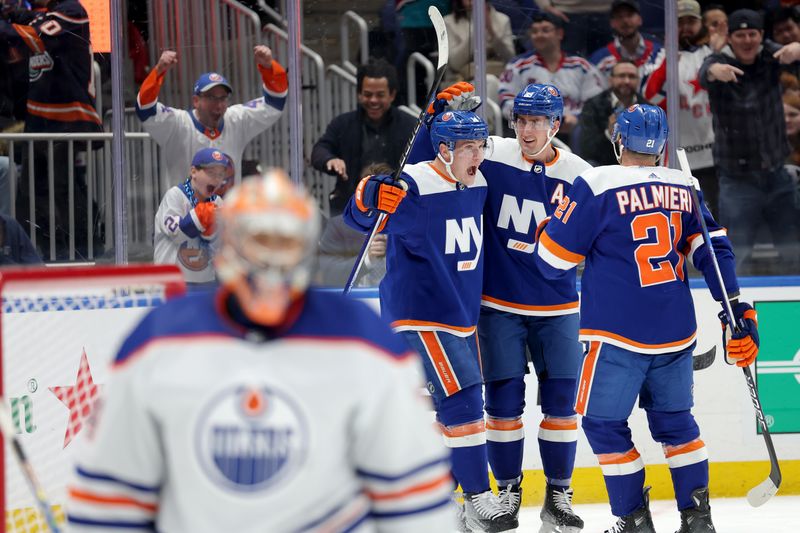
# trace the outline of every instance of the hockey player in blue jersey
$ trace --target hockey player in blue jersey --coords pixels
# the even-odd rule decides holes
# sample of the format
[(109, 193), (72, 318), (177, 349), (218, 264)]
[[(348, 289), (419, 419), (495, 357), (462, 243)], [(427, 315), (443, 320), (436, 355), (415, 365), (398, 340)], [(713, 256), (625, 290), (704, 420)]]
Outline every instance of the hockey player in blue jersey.
[(738, 301), (739, 290), (730, 241), (699, 198), (725, 285), (724, 295), (716, 279), (710, 248), (703, 238), (689, 187), (698, 187), (677, 170), (656, 166), (667, 139), (666, 115), (659, 107), (635, 104), (618, 116), (613, 137), (620, 165), (599, 167), (583, 172), (541, 233), (535, 250), (537, 264), (547, 278), (558, 279), (583, 261), (580, 337), (587, 345), (576, 397), (576, 411), (583, 415), (582, 428), (602, 468), (612, 511), (620, 519), (607, 533), (653, 533), (643, 462), (633, 443), (627, 421), (636, 400), (646, 412), (652, 437), (661, 443), (671, 472), (681, 523), (679, 533), (714, 532), (709, 505), (707, 452), (692, 414), (692, 352), (696, 337), (696, 322), (685, 262), (690, 261), (702, 272), (716, 301), (728, 298), (741, 330), (727, 339), (727, 358), (742, 367), (753, 363), (759, 349), (756, 316), (751, 305)]
[(230, 190), (217, 215), (221, 248), (214, 261), (222, 287), (174, 299), (148, 313), (123, 343), (114, 363), (111, 382), (104, 386), (102, 407), (78, 460), (67, 509), (70, 532), (129, 531), (176, 533), (321, 531), (375, 533), (442, 532), (453, 530), (454, 521), (449, 454), (429, 420), (430, 403), (420, 401), (422, 364), (419, 357), (366, 305), (340, 295), (308, 288), (315, 268), (320, 218), (316, 204), (279, 169), (269, 169), (264, 176), (250, 176)]
[(344, 218), (351, 227), (367, 232), (375, 222), (379, 211), (390, 213), (382, 230), (387, 235), (387, 272), (379, 288), (382, 314), (423, 358), (429, 392), (433, 398), (438, 422), (446, 444), (451, 450), (454, 476), (464, 492), (465, 530), (476, 532), (496, 532), (514, 530), (518, 524), (516, 517), (504, 507), (489, 486), (481, 372), (476, 334), (483, 276), (483, 209), (486, 196), (486, 182), (479, 168), (484, 158), (488, 127), (480, 117), (469, 111), (451, 111), (438, 115), (430, 126), (431, 145), (436, 154), (433, 159), (405, 166), (401, 175), (402, 184), (394, 182), (391, 176), (374, 176), (363, 178), (345, 209)]
[[(557, 208), (576, 177), (591, 166), (578, 156), (558, 149), (551, 144), (563, 119), (563, 100), (558, 89), (552, 85), (529, 84), (514, 99), (512, 123), (517, 138), (490, 137), (491, 149), (479, 169), (487, 179), (488, 193), (484, 210), (485, 232), (484, 239), (485, 265), (478, 332), (486, 400), (488, 458), (500, 490), (500, 498), (516, 517), (520, 509), (524, 434), (522, 416), (525, 406), (525, 375), (529, 372), (527, 350), (531, 357), (538, 380), (543, 416), (538, 433), (539, 449), (546, 479), (545, 500), (541, 511), (542, 533), (557, 532), (573, 533), (581, 530), (584, 522), (572, 511), (570, 483), (576, 451), (578, 427), (573, 402), (582, 349), (578, 340), (578, 300), (574, 271), (555, 282), (545, 279), (536, 267), (532, 254), (535, 230)], [(479, 102), (472, 94), (473, 86), (460, 82), (442, 91), (429, 111), (432, 116), (446, 109), (464, 106), (474, 108)]]

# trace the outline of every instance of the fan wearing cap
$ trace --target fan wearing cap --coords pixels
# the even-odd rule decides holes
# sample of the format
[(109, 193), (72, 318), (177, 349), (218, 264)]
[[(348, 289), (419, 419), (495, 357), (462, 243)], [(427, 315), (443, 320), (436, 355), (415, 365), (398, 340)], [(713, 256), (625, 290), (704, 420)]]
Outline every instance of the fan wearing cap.
[(216, 230), (215, 217), (216, 209), (223, 203), (218, 193), (226, 179), (234, 170), (231, 158), (226, 154), (214, 148), (203, 148), (193, 156), (190, 173), (184, 182), (169, 189), (164, 196), (155, 217), (154, 254), (154, 262), (158, 264), (177, 264), (181, 269), (188, 284), (215, 282), (214, 268), (211, 261), (216, 250)]
[[(706, 58), (723, 47), (727, 39), (720, 38), (718, 33), (713, 34), (703, 25), (700, 4), (695, 0), (678, 0), (677, 7), (679, 42), (678, 86), (680, 98), (679, 120), (679, 145), (685, 148), (693, 174), (699, 180), (711, 212), (717, 215), (718, 182), (712, 154), (714, 135), (712, 124), (712, 118), (707, 90), (698, 90), (698, 78), (699, 70)], [(655, 70), (644, 85), (643, 94), (648, 101), (661, 107), (666, 111), (666, 91), (667, 69), (666, 56), (662, 55)]]
[(800, 58), (800, 43), (794, 42), (782, 46), (763, 38), (763, 20), (757, 12), (741, 8), (731, 14), (728, 23), (728, 44), (721, 51), (706, 58), (699, 72), (699, 84), (708, 91), (714, 131), (713, 157), (719, 178), (719, 221), (726, 227), (737, 250), (737, 268), (752, 268), (750, 258), (759, 225), (766, 223), (771, 230), (772, 240), (780, 255), (780, 260), (770, 264), (778, 269), (775, 273), (794, 271), (800, 260), (800, 248), (797, 237), (797, 215), (794, 203), (795, 187), (784, 166), (789, 150), (786, 134), (781, 91), (780, 77), (785, 65), (797, 65)]
[(660, 55), (663, 55), (661, 42), (646, 38), (639, 31), (642, 25), (639, 2), (635, 0), (614, 0), (611, 5), (610, 16), (610, 24), (614, 34), (614, 39), (603, 47), (593, 52), (590, 57), (590, 62), (596, 66), (606, 77), (610, 75), (611, 70), (619, 59), (626, 59), (632, 61), (639, 69), (640, 80), (644, 81), (654, 69)]
[(137, 96), (136, 111), (144, 130), (149, 133), (169, 157), (166, 162), (166, 171), (162, 170), (161, 181), (162, 191), (182, 180), (186, 169), (190, 164), (192, 154), (205, 147), (215, 148), (229, 155), (235, 165), (237, 182), (241, 174), (242, 154), (247, 144), (255, 137), (274, 124), (280, 118), (286, 99), (288, 85), (286, 71), (273, 57), (271, 49), (263, 45), (254, 46), (254, 59), (263, 83), (261, 97), (242, 104), (230, 105), (233, 87), (223, 75), (213, 72), (202, 74), (194, 84), (191, 109), (172, 108), (158, 101), (158, 96), (167, 73), (179, 63), (179, 52), (167, 50), (162, 53), (158, 62), (143, 83)]

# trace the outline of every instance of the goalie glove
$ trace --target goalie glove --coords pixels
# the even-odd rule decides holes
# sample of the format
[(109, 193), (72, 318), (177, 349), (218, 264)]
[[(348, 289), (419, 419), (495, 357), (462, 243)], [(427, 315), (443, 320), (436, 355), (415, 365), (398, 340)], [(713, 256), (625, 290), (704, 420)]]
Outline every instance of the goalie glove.
[(474, 94), (474, 86), (467, 82), (458, 82), (448, 87), (437, 94), (433, 102), (431, 102), (427, 110), (425, 120), (426, 125), (429, 126), (438, 115), (445, 111), (456, 111), (460, 110), (469, 111), (473, 111), (479, 107), (481, 103), (480, 97)]
[(735, 322), (740, 332), (732, 332), (729, 327), (729, 322), (726, 311), (721, 311), (718, 316), (722, 323), (723, 333), (723, 347), (725, 351), (725, 359), (728, 364), (735, 364), (740, 367), (750, 366), (755, 360), (759, 349), (759, 337), (757, 329), (757, 314), (751, 305), (741, 302), (731, 303)]
[(368, 212), (375, 209), (392, 215), (406, 195), (406, 190), (402, 181), (395, 181), (392, 176), (386, 175), (372, 175), (362, 179), (358, 185), (355, 194), (355, 203), (359, 210), (363, 212)]

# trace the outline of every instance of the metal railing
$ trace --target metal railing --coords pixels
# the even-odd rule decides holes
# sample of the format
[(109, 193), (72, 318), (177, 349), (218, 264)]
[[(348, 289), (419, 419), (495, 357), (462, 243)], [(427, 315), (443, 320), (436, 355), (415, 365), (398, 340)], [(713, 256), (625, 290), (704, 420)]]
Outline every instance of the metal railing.
[(331, 118), (354, 109), (357, 101), (357, 81), (355, 76), (338, 65), (329, 65), (326, 70), (329, 96)]
[(340, 27), (341, 61), (343, 67), (355, 74), (357, 70), (357, 66), (350, 61), (350, 37), (349, 33), (350, 23), (354, 24), (357, 28), (358, 34), (360, 64), (367, 64), (369, 56), (368, 33), (368, 26), (365, 20), (352, 10), (347, 10), (341, 18)]
[[(46, 261), (65, 260), (95, 260), (104, 252), (95, 248), (98, 227), (104, 227), (103, 249), (113, 249), (112, 229), (114, 222), (112, 208), (111, 144), (113, 133), (0, 133), (0, 142), (7, 142), (11, 159), (9, 177), (11, 198), (15, 198), (21, 177), (17, 171), (17, 165), (23, 165), (22, 159), (27, 159), (28, 204), (25, 208), (26, 216), (17, 217), (27, 221), (23, 226), (28, 233), (35, 247), (41, 239), (41, 233), (69, 235), (66, 257), (63, 250), (56, 250), (56, 238), (49, 239), (49, 248), (42, 251)], [(160, 149), (147, 133), (125, 133), (127, 156), (125, 174), (128, 180), (129, 242), (152, 249), (154, 217), (162, 196), (158, 183), (157, 167)], [(34, 161), (36, 148), (44, 144), (47, 158), (47, 193), (49, 220), (37, 220), (37, 198), (45, 196), (37, 188), (35, 176), (39, 171), (29, 161)], [(76, 227), (84, 222), (76, 220), (76, 195), (79, 188), (79, 179), (85, 182), (86, 206), (86, 255), (82, 258), (76, 246)], [(67, 180), (67, 200), (68, 210), (66, 227), (57, 226), (55, 191), (58, 180)], [(66, 144), (66, 168), (55, 168), (55, 146)], [(11, 215), (16, 216), (16, 204), (11, 202)]]
[(433, 63), (425, 56), (419, 52), (413, 52), (409, 57), (407, 62), (406, 69), (407, 83), (408, 107), (417, 114), (422, 110), (417, 103), (416, 65), (420, 65), (425, 71), (425, 81), (426, 87), (430, 87), (433, 82), (435, 70)]

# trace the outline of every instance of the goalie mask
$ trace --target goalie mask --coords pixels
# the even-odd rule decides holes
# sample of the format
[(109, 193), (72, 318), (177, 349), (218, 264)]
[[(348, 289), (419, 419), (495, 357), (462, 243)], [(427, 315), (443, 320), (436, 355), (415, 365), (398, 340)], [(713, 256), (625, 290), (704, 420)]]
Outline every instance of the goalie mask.
[(314, 270), (320, 226), (319, 211), (305, 191), (294, 184), (282, 169), (270, 169), (262, 176), (248, 177), (228, 192), (218, 216), (221, 239), (221, 247), (215, 258), (216, 271), (222, 285), (232, 291), (246, 316), (255, 323), (274, 327), (282, 322), (291, 303), (306, 291)]

